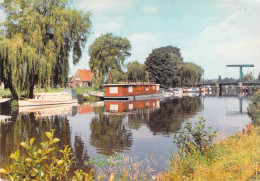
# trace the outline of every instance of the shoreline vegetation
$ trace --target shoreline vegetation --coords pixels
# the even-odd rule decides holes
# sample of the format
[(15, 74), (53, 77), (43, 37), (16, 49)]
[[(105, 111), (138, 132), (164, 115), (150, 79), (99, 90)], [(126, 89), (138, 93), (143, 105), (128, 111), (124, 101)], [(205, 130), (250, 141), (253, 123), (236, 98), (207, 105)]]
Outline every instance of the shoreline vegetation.
[(58, 180), (100, 180), (104, 178), (109, 181), (118, 180), (211, 180), (260, 180), (260, 129), (259, 125), (260, 119), (259, 115), (260, 97), (260, 90), (252, 97), (251, 103), (248, 108), (248, 113), (252, 121), (242, 132), (238, 132), (234, 135), (231, 135), (214, 143), (213, 140), (216, 136), (216, 132), (210, 129), (205, 127), (205, 121), (201, 117), (197, 123), (186, 122), (181, 131), (182, 134), (176, 135), (173, 141), (178, 146), (178, 151), (176, 154), (172, 153), (168, 165), (168, 170), (152, 176), (153, 169), (148, 165), (146, 168), (142, 167), (142, 162), (131, 163), (128, 157), (118, 153), (108, 156), (103, 156), (95, 158), (85, 163), (96, 169), (103, 170), (103, 175), (96, 175), (91, 168), (91, 172), (85, 172), (81, 170), (75, 170), (68, 179), (67, 173), (70, 172), (70, 166), (74, 160), (70, 149), (67, 145), (63, 150), (59, 151), (60, 156), (53, 158), (55, 154), (55, 147), (51, 146), (60, 141), (58, 138), (53, 138), (53, 131), (44, 133), (48, 140), (37, 145), (34, 145), (34, 137), (28, 142), (21, 142), (21, 150), (25, 149), (27, 155), (20, 155), (20, 149), (9, 156), (15, 161), (7, 168), (0, 168), (0, 173), (5, 175), (11, 180), (29, 180), (33, 179), (40, 180), (49, 180), (53, 179)]

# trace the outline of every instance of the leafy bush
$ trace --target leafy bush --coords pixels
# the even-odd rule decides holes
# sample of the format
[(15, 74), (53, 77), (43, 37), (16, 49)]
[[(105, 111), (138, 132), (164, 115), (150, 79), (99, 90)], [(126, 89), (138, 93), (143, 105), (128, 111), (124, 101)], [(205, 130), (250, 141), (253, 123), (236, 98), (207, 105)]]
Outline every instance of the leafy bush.
[(211, 131), (209, 126), (206, 130), (205, 127), (205, 120), (201, 117), (199, 117), (199, 121), (195, 123), (194, 127), (191, 121), (186, 121), (184, 126), (180, 132), (181, 133), (175, 133), (174, 136), (174, 140), (173, 142), (177, 145), (179, 154), (183, 156), (184, 156), (189, 153), (193, 153), (193, 152), (198, 150), (202, 153), (204, 153), (207, 149), (213, 145), (213, 141), (214, 139), (217, 135), (217, 131)]
[(73, 173), (75, 174), (71, 179), (67, 175), (69, 171), (74, 159), (72, 156), (71, 148), (69, 146), (65, 146), (64, 150), (59, 150), (60, 154), (56, 157), (51, 157), (55, 152), (56, 148), (53, 145), (61, 140), (57, 138), (53, 138), (54, 130), (51, 130), (51, 132), (46, 132), (45, 135), (48, 139), (46, 141), (42, 142), (38, 145), (34, 145), (35, 138), (31, 138), (29, 142), (21, 142), (20, 145), (25, 149), (26, 155), (21, 155), (19, 149), (9, 157), (13, 159), (13, 163), (6, 169), (1, 168), (0, 173), (8, 175), (9, 180), (83, 180), (84, 178), (90, 180), (94, 180), (92, 173), (85, 173), (81, 170), (77, 170)]
[(249, 116), (252, 120), (252, 124), (255, 126), (260, 126), (260, 91), (257, 91), (255, 95), (251, 97), (251, 103), (249, 105), (248, 110), (248, 114)]

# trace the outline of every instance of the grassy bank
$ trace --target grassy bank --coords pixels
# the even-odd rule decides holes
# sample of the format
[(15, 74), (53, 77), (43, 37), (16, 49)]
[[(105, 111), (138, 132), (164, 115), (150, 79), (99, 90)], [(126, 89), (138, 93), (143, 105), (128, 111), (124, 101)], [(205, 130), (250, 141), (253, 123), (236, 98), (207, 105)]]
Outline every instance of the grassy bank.
[(169, 170), (167, 176), (167, 180), (251, 180), (249, 179), (256, 180), (260, 179), (259, 175), (260, 167), (260, 131), (259, 127), (255, 127), (251, 125), (244, 133), (238, 133), (216, 143), (209, 149), (203, 154), (196, 150), (192, 153), (184, 157), (180, 155), (173, 155), (169, 163)]

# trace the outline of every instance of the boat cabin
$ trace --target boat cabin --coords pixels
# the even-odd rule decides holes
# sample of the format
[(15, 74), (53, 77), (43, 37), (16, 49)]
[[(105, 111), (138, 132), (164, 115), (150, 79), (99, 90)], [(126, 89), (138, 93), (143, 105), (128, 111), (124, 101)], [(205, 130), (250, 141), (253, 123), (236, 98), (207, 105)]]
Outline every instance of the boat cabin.
[(160, 84), (146, 83), (137, 84), (135, 83), (131, 83), (129, 84), (105, 84), (105, 98), (125, 98), (133, 96), (141, 96), (148, 95), (159, 94), (160, 90)]
[(37, 101), (49, 101), (64, 100), (72, 100), (72, 95), (65, 92), (58, 92), (56, 93), (37, 93), (34, 95), (34, 99), (32, 100)]

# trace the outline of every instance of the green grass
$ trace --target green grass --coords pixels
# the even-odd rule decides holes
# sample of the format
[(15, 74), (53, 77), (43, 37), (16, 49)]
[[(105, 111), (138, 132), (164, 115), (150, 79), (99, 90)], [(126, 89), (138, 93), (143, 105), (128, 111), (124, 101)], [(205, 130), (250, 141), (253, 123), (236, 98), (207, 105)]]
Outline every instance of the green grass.
[(181, 157), (177, 155), (173, 155), (169, 163), (169, 171), (166, 180), (257, 180), (260, 178), (259, 174), (260, 166), (260, 140), (259, 127), (255, 128), (251, 124), (244, 133), (237, 133), (234, 135), (228, 137), (228, 138), (217, 143), (210, 149), (205, 154), (201, 154), (198, 150), (185, 157)]

